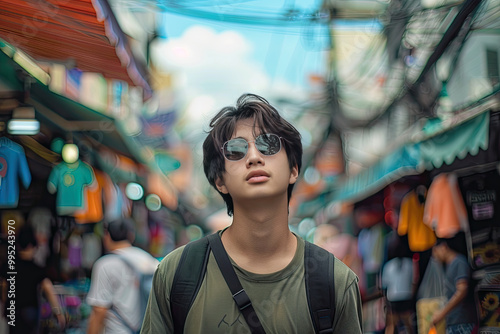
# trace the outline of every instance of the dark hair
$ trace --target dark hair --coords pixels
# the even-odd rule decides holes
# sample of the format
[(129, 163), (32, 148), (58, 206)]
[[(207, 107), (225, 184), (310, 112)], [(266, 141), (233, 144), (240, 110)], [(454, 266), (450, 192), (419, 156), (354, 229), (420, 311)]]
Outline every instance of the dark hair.
[(458, 232), (454, 237), (448, 238), (437, 238), (436, 243), (435, 245), (439, 245), (444, 244), (449, 248), (454, 251), (462, 254), (467, 255), (466, 241), (466, 237), (464, 232)]
[(37, 245), (37, 241), (35, 235), (35, 233), (33, 227), (29, 224), (25, 224), (19, 229), (16, 242), (18, 247), (18, 250), (23, 250), (27, 249), (30, 245), (34, 247), (38, 246)]
[(128, 218), (118, 219), (113, 221), (104, 223), (104, 228), (109, 234), (111, 239), (116, 242), (125, 240), (130, 241), (131, 235), (135, 230), (134, 224), (132, 220)]
[[(233, 202), (230, 195), (219, 192), (215, 183), (217, 179), (222, 179), (225, 171), (225, 159), (221, 150), (223, 143), (230, 139), (234, 132), (238, 121), (250, 118), (254, 120), (254, 135), (257, 128), (263, 133), (273, 133), (283, 138), (282, 143), (287, 155), (290, 169), (297, 165), (299, 174), (302, 162), (302, 146), (300, 134), (296, 128), (280, 116), (279, 112), (264, 98), (254, 94), (244, 94), (239, 97), (235, 106), (228, 106), (223, 108), (212, 119), (210, 123), (211, 128), (203, 144), (203, 164), (205, 174), (210, 184), (217, 190), (224, 200), (227, 206), (227, 211), (230, 216), (233, 214)], [(290, 200), (294, 184), (290, 184), (288, 188), (288, 203)]]

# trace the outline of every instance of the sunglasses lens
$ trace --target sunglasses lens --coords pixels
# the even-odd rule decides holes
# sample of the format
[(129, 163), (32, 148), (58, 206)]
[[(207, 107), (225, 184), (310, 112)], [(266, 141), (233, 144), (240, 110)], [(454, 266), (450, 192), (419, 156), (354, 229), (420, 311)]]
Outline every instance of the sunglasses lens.
[(224, 155), (228, 160), (235, 161), (240, 160), (245, 157), (246, 154), (248, 149), (248, 142), (243, 139), (237, 138), (239, 139), (232, 139), (225, 143), (223, 149)]
[[(226, 142), (223, 147), (223, 152), (226, 159), (233, 161), (237, 161), (243, 159), (246, 155), (248, 151), (248, 142), (244, 139), (240, 138), (236, 138)], [(274, 134), (262, 134), (256, 138), (255, 143), (257, 149), (264, 155), (269, 156), (274, 155), (280, 152), (281, 148), (281, 142), (280, 137)]]
[(280, 139), (277, 135), (273, 134), (265, 134), (258, 136), (256, 139), (255, 144), (257, 148), (263, 155), (267, 155), (268, 156), (276, 154), (280, 151), (281, 147), (281, 144)]

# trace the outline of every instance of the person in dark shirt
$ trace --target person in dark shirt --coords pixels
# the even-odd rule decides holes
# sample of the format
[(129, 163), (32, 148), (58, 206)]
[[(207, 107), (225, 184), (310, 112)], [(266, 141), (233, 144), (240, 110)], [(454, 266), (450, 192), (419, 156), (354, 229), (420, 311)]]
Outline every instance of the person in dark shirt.
[(438, 239), (436, 244), (433, 248), (433, 257), (445, 266), (445, 292), (448, 300), (442, 309), (436, 312), (432, 320), (433, 324), (435, 325), (445, 318), (446, 320), (446, 334), (468, 334), (472, 332), (477, 322), (474, 298), (472, 293), (470, 268), (465, 256), (459, 252), (455, 244), (457, 239)]
[(65, 328), (65, 317), (55, 294), (53, 285), (50, 279), (45, 275), (45, 270), (34, 263), (33, 258), (36, 251), (37, 242), (32, 228), (28, 223), (20, 228), (16, 236), (16, 259), (10, 268), (6, 262), (2, 267), (1, 276), (3, 289), (2, 298), (4, 301), (4, 316), (6, 317), (10, 333), (34, 334), (39, 332), (40, 314), (40, 290), (44, 293), (52, 308), (52, 312), (56, 317), (61, 328)]

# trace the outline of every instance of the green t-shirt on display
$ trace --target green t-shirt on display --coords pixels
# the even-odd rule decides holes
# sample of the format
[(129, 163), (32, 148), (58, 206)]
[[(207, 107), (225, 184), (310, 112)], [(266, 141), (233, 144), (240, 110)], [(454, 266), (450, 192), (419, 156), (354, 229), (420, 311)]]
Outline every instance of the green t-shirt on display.
[(56, 202), (57, 210), (58, 215), (71, 215), (76, 211), (84, 208), (84, 187), (90, 185), (95, 178), (92, 168), (86, 163), (80, 160), (70, 164), (62, 162), (53, 168), (48, 179), (48, 189), (57, 192)]
[[(283, 270), (269, 274), (255, 274), (241, 268), (232, 262), (241, 284), (249, 296), (263, 327), (267, 334), (277, 333), (300, 334), (315, 333), (309, 311), (306, 294), (304, 272), (304, 255), (305, 241), (298, 236), (298, 245), (294, 258)], [(218, 267), (213, 254), (210, 254), (206, 274), (199, 291), (186, 319), (184, 333), (193, 334), (211, 334), (224, 333), (229, 334), (250, 333), (250, 329), (234, 301), (227, 285)], [(173, 278), (184, 247), (180, 247), (169, 254), (162, 260), (155, 274), (153, 285), (141, 333), (145, 334), (164, 333), (174, 333), (170, 305), (170, 294)], [(358, 334), (362, 333), (361, 299), (356, 276), (346, 265), (336, 258), (334, 276), (336, 304), (333, 333)]]

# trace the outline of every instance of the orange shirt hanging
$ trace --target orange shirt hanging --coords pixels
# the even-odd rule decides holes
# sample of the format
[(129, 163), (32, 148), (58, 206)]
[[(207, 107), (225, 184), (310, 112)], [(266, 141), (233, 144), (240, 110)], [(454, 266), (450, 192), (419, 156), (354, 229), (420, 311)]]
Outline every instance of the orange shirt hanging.
[(466, 208), (457, 181), (456, 175), (443, 173), (435, 177), (429, 189), (424, 210), (424, 223), (433, 229), (439, 238), (450, 238), (454, 236), (459, 232), (468, 230), (468, 218)]

